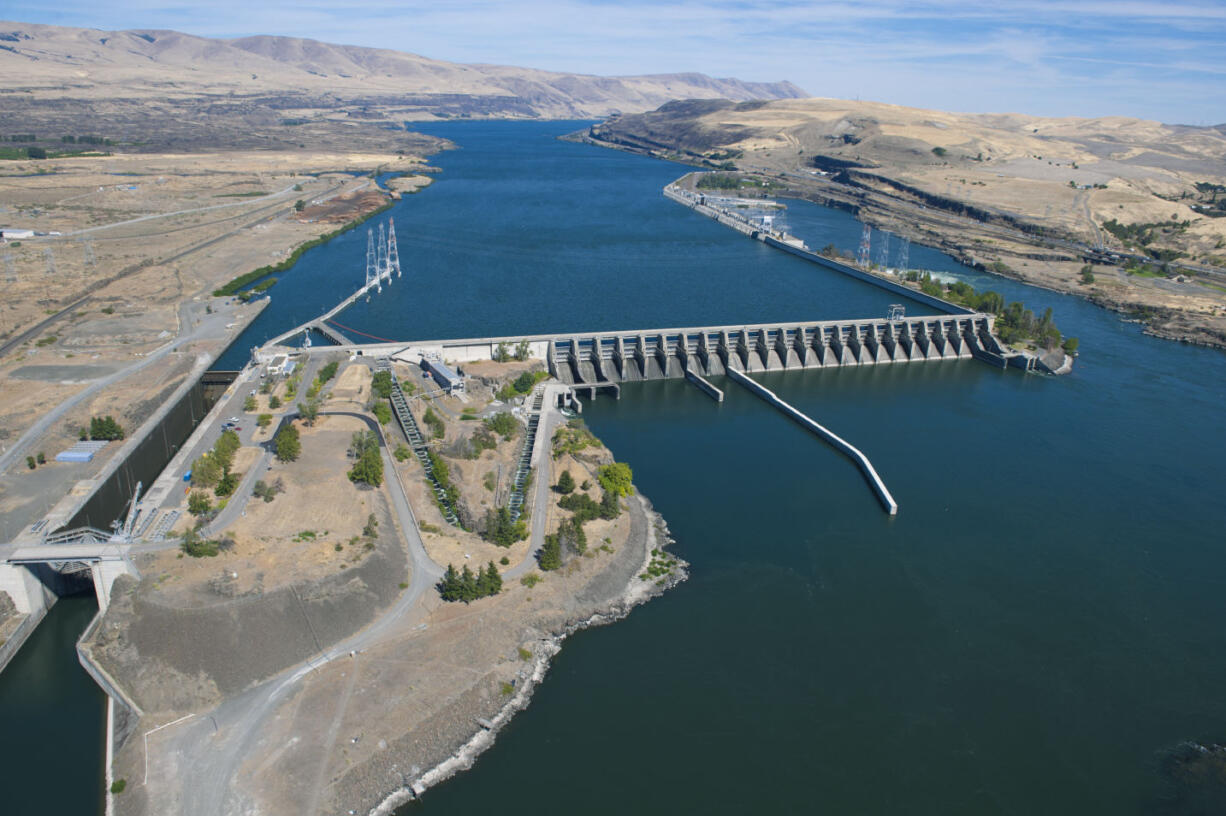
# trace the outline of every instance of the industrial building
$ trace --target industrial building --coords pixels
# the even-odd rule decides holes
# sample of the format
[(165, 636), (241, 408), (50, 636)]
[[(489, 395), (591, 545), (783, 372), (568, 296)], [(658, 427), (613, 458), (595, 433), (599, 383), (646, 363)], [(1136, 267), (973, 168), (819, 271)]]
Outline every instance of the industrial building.
[(421, 364), (423, 371), (430, 375), (441, 389), (452, 395), (465, 394), (464, 375), (455, 371), (440, 360), (432, 360), (427, 358), (422, 360)]

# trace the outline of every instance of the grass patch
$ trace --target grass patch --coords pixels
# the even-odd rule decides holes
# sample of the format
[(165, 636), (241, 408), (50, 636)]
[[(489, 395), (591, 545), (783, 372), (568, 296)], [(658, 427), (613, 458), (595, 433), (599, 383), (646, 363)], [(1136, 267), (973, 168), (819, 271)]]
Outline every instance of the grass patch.
[(536, 586), (542, 579), (537, 573), (529, 573), (521, 578), (521, 584), (529, 588)]
[(521, 661), (526, 661), (530, 660), (532, 656), (532, 652), (527, 649), (523, 647), (518, 647), (518, 656)]

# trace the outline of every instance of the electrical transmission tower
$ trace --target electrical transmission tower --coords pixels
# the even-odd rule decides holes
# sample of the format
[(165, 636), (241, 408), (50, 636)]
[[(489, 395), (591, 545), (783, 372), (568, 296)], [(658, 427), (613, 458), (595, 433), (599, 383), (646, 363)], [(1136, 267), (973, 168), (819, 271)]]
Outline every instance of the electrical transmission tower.
[(11, 253), (6, 253), (4, 257), (5, 275), (5, 282), (10, 283), (14, 283), (17, 281), (17, 277), (15, 269), (15, 262)]
[(44, 250), (44, 254), (48, 276), (53, 278), (56, 274), (56, 270), (54, 256), (51, 247), (46, 247)]
[(868, 268), (870, 262), (871, 240), (871, 227), (865, 223), (863, 230), (857, 258), (858, 265), (863, 268)]
[(391, 272), (394, 272), (397, 278), (401, 277), (401, 269), (398, 254), (397, 238), (394, 227), (394, 219), (389, 217), (388, 226), (388, 236), (387, 257), (389, 269), (389, 283), (391, 279)]
[(390, 285), (390, 277), (388, 273), (387, 241), (384, 224), (379, 224), (378, 228), (377, 253), (376, 264), (378, 277), (381, 280), (387, 276)]
[(877, 266), (884, 271), (888, 266), (889, 256), (890, 232), (880, 231), (880, 241), (877, 252)]
[(366, 268), (365, 289), (368, 290), (372, 285), (376, 287), (377, 291), (381, 293), (381, 286), (378, 269), (376, 263), (377, 256), (375, 248), (373, 230), (368, 227), (368, 239), (366, 257)]
[(901, 238), (901, 245), (899, 250), (898, 273), (899, 277), (905, 277), (909, 269), (909, 254), (910, 242), (909, 238), (905, 236)]

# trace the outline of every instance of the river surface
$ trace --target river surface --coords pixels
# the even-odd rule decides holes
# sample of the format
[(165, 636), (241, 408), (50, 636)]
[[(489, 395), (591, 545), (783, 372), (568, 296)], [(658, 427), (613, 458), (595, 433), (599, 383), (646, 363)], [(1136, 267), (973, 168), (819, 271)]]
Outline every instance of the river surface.
[[(1181, 772), (1171, 759), (1185, 742), (1226, 742), (1226, 426), (1226, 354), (1144, 337), (1137, 327), (1082, 301), (969, 270), (936, 251), (912, 245), (910, 267), (940, 270), (1041, 310), (1050, 305), (1063, 332), (1080, 337), (1082, 354), (1071, 376), (1051, 378), (960, 361), (758, 376), (767, 386), (865, 451), (901, 506), (897, 517), (887, 517), (853, 464), (731, 381), (716, 379), (728, 399), (717, 405), (684, 381), (624, 385), (620, 402), (602, 396), (583, 413), (667, 520), (692, 579), (614, 625), (580, 633), (569, 640), (527, 711), (518, 715), (476, 766), (403, 809), (404, 814), (574, 813), (1169, 814), (1226, 812), (1226, 774)], [(423, 339), (881, 316), (899, 297), (761, 245), (661, 197), (660, 189), (686, 167), (555, 139), (580, 123), (435, 123), (419, 129), (451, 139), (461, 148), (436, 156), (437, 182), (394, 207), (404, 278), (338, 316), (354, 338)], [(238, 368), (250, 347), (323, 311), (362, 282), (366, 236), (363, 228), (309, 252), (272, 290), (272, 302), (218, 367)], [(856, 251), (862, 226), (848, 213), (789, 201), (788, 225), (812, 246)]]

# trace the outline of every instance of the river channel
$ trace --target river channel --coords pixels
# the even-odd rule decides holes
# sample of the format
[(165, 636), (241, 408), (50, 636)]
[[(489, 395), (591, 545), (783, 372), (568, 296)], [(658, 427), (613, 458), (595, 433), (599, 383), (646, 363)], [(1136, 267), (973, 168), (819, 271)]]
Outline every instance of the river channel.
[[(853, 465), (731, 381), (715, 380), (729, 395), (719, 406), (684, 381), (635, 384), (586, 405), (584, 415), (668, 521), (692, 579), (614, 625), (582, 632), (568, 641), (529, 708), (516, 717), (476, 766), (403, 809), (404, 814), (702, 812), (1171, 814), (1226, 811), (1222, 778), (1178, 762), (1184, 744), (1226, 742), (1226, 505), (1221, 496), (1226, 480), (1226, 354), (1144, 337), (1138, 328), (1082, 301), (968, 270), (935, 251), (912, 245), (909, 265), (946, 272), (1041, 310), (1050, 305), (1062, 330), (1080, 338), (1082, 354), (1069, 377), (1044, 377), (963, 361), (763, 375), (761, 381), (869, 455), (900, 505), (898, 517), (888, 518)], [(422, 339), (880, 316), (897, 297), (759, 244), (661, 197), (660, 189), (686, 167), (555, 139), (579, 123), (434, 123), (421, 128), (460, 146), (432, 158), (442, 170), (433, 186), (394, 207), (404, 278), (337, 317), (355, 337)], [(238, 368), (250, 347), (326, 309), (362, 281), (365, 229), (311, 251), (272, 290), (272, 302), (218, 367)], [(849, 213), (789, 201), (788, 224), (811, 245), (856, 250), (861, 227)]]

